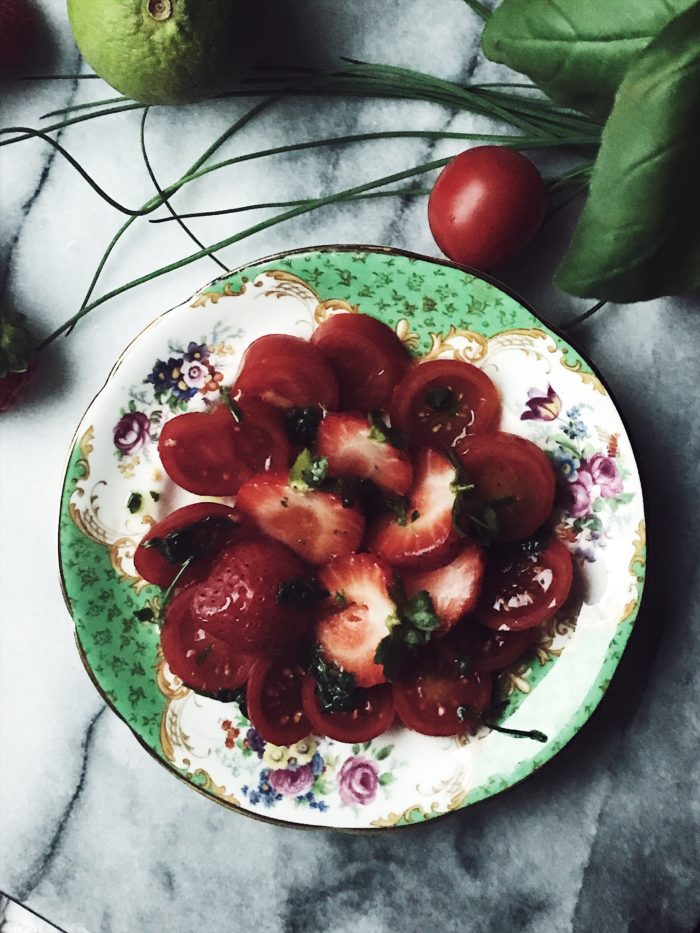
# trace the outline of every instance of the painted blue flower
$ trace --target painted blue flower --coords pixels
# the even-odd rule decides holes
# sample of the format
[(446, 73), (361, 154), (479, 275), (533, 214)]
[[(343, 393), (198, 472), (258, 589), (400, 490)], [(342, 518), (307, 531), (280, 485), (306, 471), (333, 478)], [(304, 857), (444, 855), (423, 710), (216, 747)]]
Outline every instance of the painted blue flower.
[(265, 741), (260, 732), (254, 728), (250, 728), (246, 734), (245, 739), (249, 748), (253, 751), (257, 753), (261, 758), (265, 748)]
[(311, 765), (314, 776), (317, 776), (323, 773), (325, 765), (324, 761), (321, 755), (317, 752), (314, 756), (311, 762)]
[(570, 420), (566, 426), (564, 426), (563, 431), (570, 439), (575, 439), (587, 436), (587, 428), (584, 422), (580, 420), (575, 421)]
[(171, 372), (170, 361), (166, 362), (157, 359), (152, 371), (148, 376), (146, 381), (154, 385), (155, 389), (155, 393), (157, 397), (173, 387), (173, 382)]
[(567, 482), (574, 481), (577, 477), (580, 464), (580, 460), (567, 450), (554, 457), (553, 463), (555, 470), (563, 480)]
[(209, 359), (209, 350), (207, 344), (199, 344), (191, 340), (188, 345), (187, 350), (184, 355), (184, 362), (202, 362)]
[[(257, 790), (258, 800), (261, 800), (267, 807), (271, 806), (277, 801), (282, 800), (282, 794), (277, 792), (269, 781), (270, 773), (270, 769), (263, 769), (260, 773), (260, 781)], [(252, 794), (251, 799), (252, 802)]]

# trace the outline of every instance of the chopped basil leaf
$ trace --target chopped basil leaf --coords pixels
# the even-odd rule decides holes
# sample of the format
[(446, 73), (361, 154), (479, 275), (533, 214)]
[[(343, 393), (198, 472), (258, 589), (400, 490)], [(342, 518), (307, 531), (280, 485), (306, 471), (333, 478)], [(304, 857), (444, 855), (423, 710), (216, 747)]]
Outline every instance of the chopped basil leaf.
[(350, 710), (357, 707), (359, 696), (354, 675), (336, 664), (327, 662), (323, 657), (321, 648), (317, 647), (308, 671), (316, 679), (316, 689), (320, 704), (324, 712)]
[(309, 448), (315, 443), (318, 427), (323, 415), (322, 409), (318, 406), (303, 407), (292, 407), (284, 415), (286, 435), (291, 443), (302, 447)]
[(234, 419), (237, 423), (241, 423), (244, 419), (244, 415), (242, 410), (238, 404), (231, 398), (229, 390), (220, 385), (219, 389), (221, 398), (231, 413)]
[(405, 449), (407, 445), (407, 440), (405, 435), (401, 431), (386, 424), (380, 413), (374, 411), (369, 413), (368, 418), (371, 428), (369, 434), (369, 439), (379, 443), (389, 444), (399, 449)]
[(236, 525), (229, 519), (222, 516), (210, 515), (198, 521), (172, 531), (162, 538), (155, 537), (143, 542), (143, 548), (155, 548), (160, 552), (167, 562), (177, 565), (189, 560), (205, 556), (217, 541), (217, 536), (213, 534), (216, 530), (231, 529)]
[(150, 495), (151, 499), (155, 502), (158, 502), (160, 498), (160, 493), (159, 493), (155, 491), (150, 491)]
[(298, 491), (307, 492), (321, 486), (326, 479), (328, 472), (328, 460), (324, 457), (314, 457), (307, 447), (298, 455), (291, 469), (289, 476), (289, 484)]
[(431, 639), (434, 632), (440, 628), (440, 622), (434, 610), (432, 599), (426, 590), (421, 590), (405, 601), (399, 600), (398, 617), (390, 627), (390, 633), (379, 643), (374, 659), (376, 663), (383, 666), (385, 676), (390, 682), (395, 679), (406, 656), (412, 649), (427, 644)]
[(312, 607), (319, 601), (328, 597), (330, 593), (319, 585), (315, 580), (301, 578), (288, 581), (280, 585), (277, 594), (277, 603), (281, 605), (287, 605), (299, 610), (304, 610)]
[(409, 502), (406, 496), (402, 496), (397, 494), (391, 494), (386, 497), (385, 502), (388, 509), (394, 513), (396, 523), (400, 526), (406, 526), (408, 522), (408, 512)]
[(127, 508), (131, 514), (135, 514), (141, 509), (142, 505), (143, 499), (141, 494), (136, 492), (132, 492), (127, 502)]

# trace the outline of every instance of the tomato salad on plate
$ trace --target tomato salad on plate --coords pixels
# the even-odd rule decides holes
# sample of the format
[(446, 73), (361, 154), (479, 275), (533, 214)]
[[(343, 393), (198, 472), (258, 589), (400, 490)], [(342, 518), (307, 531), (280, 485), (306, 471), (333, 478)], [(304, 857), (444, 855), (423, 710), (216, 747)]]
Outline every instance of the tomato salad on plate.
[(541, 626), (565, 603), (572, 581), (572, 561), (568, 549), (550, 533), (556, 482), (549, 458), (525, 438), (500, 431), (501, 401), (496, 387), (480, 368), (455, 358), (414, 362), (392, 329), (365, 313), (337, 313), (321, 324), (309, 340), (283, 334), (264, 335), (247, 348), (234, 382), (208, 411), (180, 414), (165, 423), (159, 439), (159, 456), (170, 479), (189, 493), (223, 500), (185, 505), (154, 525), (140, 542), (134, 560), (139, 575), (165, 590), (161, 602), (161, 647), (170, 670), (192, 691), (224, 701), (237, 700), (267, 742), (288, 746), (313, 732), (347, 744), (369, 741), (399, 721), (409, 729), (432, 737), (470, 733), (489, 722), (497, 674), (532, 649)]

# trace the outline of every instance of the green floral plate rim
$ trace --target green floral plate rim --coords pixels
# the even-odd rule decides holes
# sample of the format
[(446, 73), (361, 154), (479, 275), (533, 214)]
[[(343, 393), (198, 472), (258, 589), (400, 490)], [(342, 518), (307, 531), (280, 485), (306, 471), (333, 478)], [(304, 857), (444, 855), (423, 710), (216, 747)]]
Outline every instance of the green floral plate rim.
[[(198, 791), (241, 813), (287, 825), (369, 831), (411, 825), (461, 809), (518, 783), (551, 758), (576, 734), (597, 706), (621, 657), (639, 609), (645, 577), (646, 530), (641, 482), (629, 436), (605, 385), (585, 358), (510, 291), (491, 278), (453, 264), (390, 248), (354, 245), (313, 247), (277, 254), (228, 273), (149, 324), (123, 352), (80, 423), (68, 458), (60, 509), (59, 558), (62, 585), (83, 664), (100, 694), (156, 759)], [(139, 609), (158, 607), (159, 591), (138, 577), (132, 564), (135, 545), (151, 524), (178, 506), (197, 499), (171, 484), (157, 457), (157, 436), (164, 421), (183, 411), (204, 410), (218, 398), (219, 386), (232, 382), (243, 349), (263, 333), (286, 332), (306, 337), (332, 313), (371, 313), (392, 327), (412, 354), (423, 359), (460, 358), (484, 369), (498, 386), (505, 404), (501, 428), (534, 440), (552, 459), (559, 485), (555, 533), (571, 549), (577, 570), (574, 592), (560, 613), (544, 628), (531, 655), (501, 674), (499, 688), (506, 704), (499, 721), (512, 728), (540, 730), (548, 736), (546, 744), (503, 736), (484, 727), (474, 737), (426, 738), (397, 726), (371, 742), (350, 746), (314, 736), (286, 749), (267, 744), (233, 703), (222, 703), (194, 695), (171, 673), (161, 657), (157, 626), (138, 619)]]

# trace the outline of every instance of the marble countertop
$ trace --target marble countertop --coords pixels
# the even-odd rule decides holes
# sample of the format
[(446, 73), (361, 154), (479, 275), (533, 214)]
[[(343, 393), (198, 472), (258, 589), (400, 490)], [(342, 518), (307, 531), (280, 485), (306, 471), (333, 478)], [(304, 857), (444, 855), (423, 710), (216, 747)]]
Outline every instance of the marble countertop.
[[(291, 831), (228, 813), (179, 783), (142, 750), (124, 725), (103, 703), (82, 668), (58, 582), (56, 544), (57, 509), (66, 453), (75, 427), (117, 355), (147, 321), (218, 274), (213, 262), (207, 258), (111, 301), (41, 356), (39, 371), (23, 404), (2, 417), (0, 700), (0, 890), (70, 933), (153, 933), (157, 931), (385, 933), (399, 929), (552, 933), (691, 933), (700, 915), (698, 695), (700, 657), (697, 510), (700, 422), (697, 415), (698, 296), (605, 309), (575, 331), (575, 340), (606, 377), (637, 441), (647, 491), (650, 533), (648, 590), (631, 641), (603, 703), (579, 736), (540, 772), (508, 793), (436, 823), (375, 837)], [(103, 250), (123, 219), (93, 194), (67, 163), (35, 139), (0, 149), (0, 291), (45, 335), (76, 311)], [(421, 68), (445, 77), (496, 81), (502, 74), (478, 53), (479, 22), (461, 0), (433, 0), (428, 18), (420, 0), (296, 1), (291, 25), (275, 22), (269, 33), (269, 60), (336, 61), (342, 55)], [(191, 210), (322, 194), (457, 151), (459, 144), (403, 139), (320, 150), (239, 165), (181, 192), (178, 207)], [(296, 140), (380, 129), (487, 129), (486, 121), (416, 102), (304, 100), (277, 104), (246, 127), (225, 152), (244, 152)], [(283, 249), (322, 243), (361, 242), (392, 245), (436, 256), (422, 201), (382, 200), (324, 210), (276, 227), (219, 253), (231, 267)], [(139, 153), (139, 111), (70, 127), (60, 140), (118, 200), (137, 205), (153, 193)], [(150, 112), (145, 139), (159, 180), (175, 179), (248, 102), (225, 103)], [(554, 323), (565, 324), (586, 306), (554, 291), (550, 278), (572, 220), (564, 211), (519, 260), (498, 273)], [(191, 251), (186, 235), (174, 223), (155, 227), (141, 218), (122, 241), (99, 283), (98, 294)], [(42, 113), (113, 94), (101, 82), (62, 80), (12, 83), (0, 98), (0, 125), (37, 125)], [(65, 18), (64, 0), (36, 0), (47, 23), (40, 50), (27, 67), (35, 72), (72, 73), (82, 67)], [(198, 236), (211, 243), (243, 227), (257, 214), (193, 221)]]

